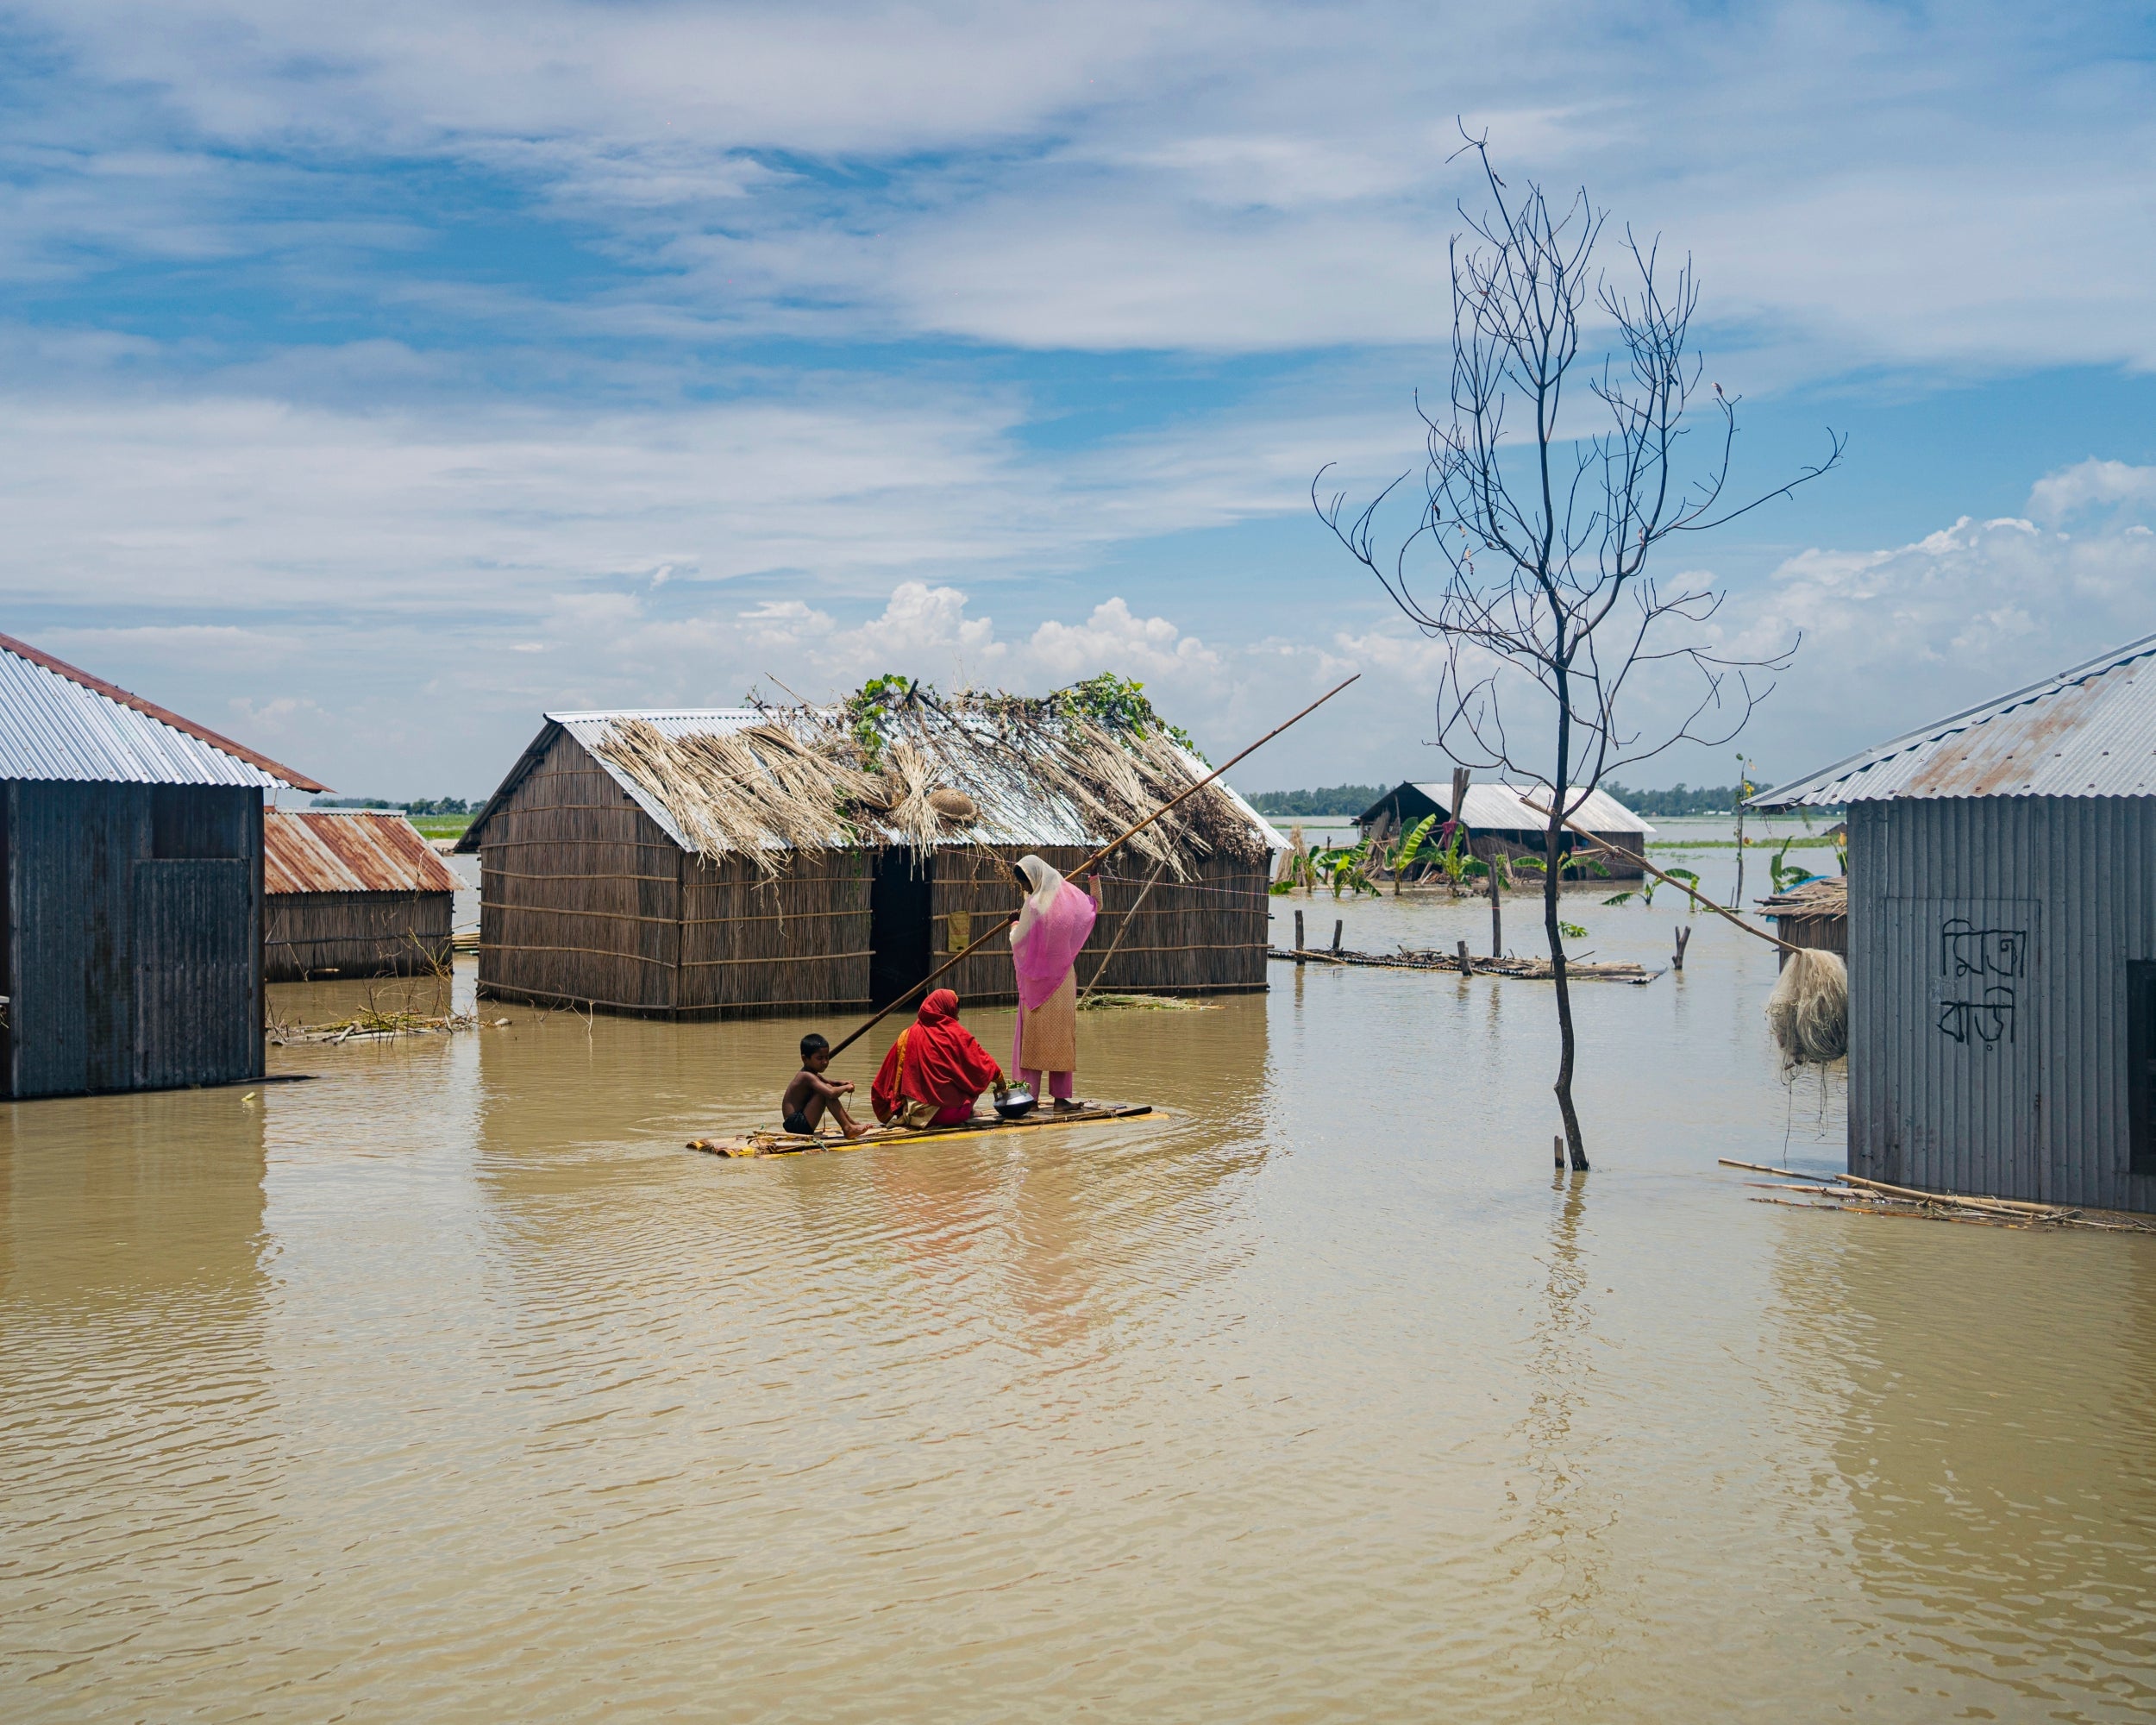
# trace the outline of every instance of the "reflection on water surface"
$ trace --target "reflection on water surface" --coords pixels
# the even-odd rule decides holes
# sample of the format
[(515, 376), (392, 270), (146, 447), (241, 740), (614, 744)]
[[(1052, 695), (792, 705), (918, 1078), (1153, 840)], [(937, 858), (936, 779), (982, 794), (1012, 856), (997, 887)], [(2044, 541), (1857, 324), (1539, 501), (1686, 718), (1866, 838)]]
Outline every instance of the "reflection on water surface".
[[(1085, 1088), (1164, 1105), (1164, 1117), (1019, 1139), (731, 1164), (682, 1151), (686, 1137), (761, 1118), (788, 1073), (801, 1023), (674, 1026), (503, 1008), (512, 1026), (453, 1038), (275, 1051), (307, 1084), (19, 1105), (0, 1117), (0, 1689), (9, 1719), (316, 1717), (1339, 1718), (2136, 1718), (2156, 1712), (2147, 1628), (2156, 1573), (2156, 1242), (1921, 1226), (1756, 1207), (1716, 1154), (1831, 1166), (1839, 1155), (1837, 1088), (1778, 1083), (1759, 1021), (1772, 954), (1702, 925), (1681, 979), (1581, 991), (1592, 1176), (1551, 1181), (1548, 994), (1532, 984), (1275, 967), (1275, 993), (1196, 1013), (1087, 1016)], [(1394, 900), (1344, 907), (1350, 945), (1480, 944), (1486, 910)], [(1597, 956), (1665, 958), (1670, 914), (1585, 900)], [(278, 990), (287, 1019), (349, 1012), (362, 984)]]

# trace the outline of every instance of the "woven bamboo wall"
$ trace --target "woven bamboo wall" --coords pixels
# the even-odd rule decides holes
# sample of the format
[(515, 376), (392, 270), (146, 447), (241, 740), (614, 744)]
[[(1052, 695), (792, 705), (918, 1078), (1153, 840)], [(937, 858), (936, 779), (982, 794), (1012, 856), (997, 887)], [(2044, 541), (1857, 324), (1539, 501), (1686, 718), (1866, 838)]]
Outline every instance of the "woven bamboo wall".
[(492, 996), (668, 1014), (675, 1008), (684, 854), (567, 732), (561, 734), (491, 820), (482, 836), (480, 990)]
[(680, 1009), (724, 1015), (867, 1006), (869, 999), (870, 914), (868, 854), (861, 850), (796, 854), (783, 874), (768, 878), (743, 858), (730, 857), (719, 864), (690, 858), (684, 876)]
[(453, 894), (448, 892), (417, 893), (272, 893), (266, 896), (265, 973), (270, 982), (295, 981), (331, 971), (347, 976), (415, 974), (447, 960), (450, 950)]
[[(1150, 867), (1111, 860), (1102, 881), (1102, 913), (1075, 969), (1080, 988), (1092, 984), (1110, 947), (1116, 947), (1100, 986), (1110, 991), (1179, 994), (1257, 990), (1266, 986), (1269, 898), (1263, 866), (1213, 857), (1188, 884), (1165, 877), (1144, 894)], [(958, 949), (1018, 908), (1023, 894), (1010, 868), (1025, 851), (1012, 848), (991, 855), (975, 848), (938, 852), (934, 874), (935, 947), (939, 956)], [(943, 980), (968, 1003), (1006, 1003), (1015, 1000), (1015, 982), (1006, 936), (995, 938)], [(1076, 847), (1043, 847), (1037, 853), (1060, 870), (1074, 868), (1090, 853)]]

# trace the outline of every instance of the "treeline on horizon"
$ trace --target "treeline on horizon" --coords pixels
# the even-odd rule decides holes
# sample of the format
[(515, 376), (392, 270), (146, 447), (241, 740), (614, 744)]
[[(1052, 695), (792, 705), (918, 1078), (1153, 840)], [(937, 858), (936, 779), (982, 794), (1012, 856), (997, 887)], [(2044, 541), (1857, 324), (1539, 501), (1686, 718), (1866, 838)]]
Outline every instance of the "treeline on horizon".
[[(1392, 789), (1391, 786), (1346, 785), (1313, 789), (1275, 791), (1251, 794), (1247, 800), (1261, 815), (1291, 818), (1343, 818), (1357, 816)], [(1667, 789), (1634, 790), (1613, 781), (1601, 787), (1606, 793), (1633, 812), (1647, 818), (1734, 813), (1739, 789), (1736, 786), (1690, 787), (1682, 782)]]
[(456, 798), (415, 799), (401, 803), (377, 798), (318, 798), (310, 806), (318, 808), (340, 808), (360, 810), (399, 810), (414, 815), (463, 815), (474, 812), (465, 800)]

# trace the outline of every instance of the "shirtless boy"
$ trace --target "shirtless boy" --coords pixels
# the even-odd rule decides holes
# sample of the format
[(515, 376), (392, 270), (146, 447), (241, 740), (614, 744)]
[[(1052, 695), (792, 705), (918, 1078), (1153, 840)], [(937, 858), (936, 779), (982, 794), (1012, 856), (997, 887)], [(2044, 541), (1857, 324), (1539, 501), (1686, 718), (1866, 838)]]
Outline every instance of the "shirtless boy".
[(812, 1032), (803, 1038), (800, 1045), (802, 1069), (786, 1088), (781, 1104), (783, 1129), (791, 1134), (814, 1135), (827, 1108), (849, 1138), (860, 1138), (868, 1129), (850, 1119), (840, 1099), (856, 1087), (849, 1081), (829, 1081), (823, 1075), (831, 1057), (827, 1039)]

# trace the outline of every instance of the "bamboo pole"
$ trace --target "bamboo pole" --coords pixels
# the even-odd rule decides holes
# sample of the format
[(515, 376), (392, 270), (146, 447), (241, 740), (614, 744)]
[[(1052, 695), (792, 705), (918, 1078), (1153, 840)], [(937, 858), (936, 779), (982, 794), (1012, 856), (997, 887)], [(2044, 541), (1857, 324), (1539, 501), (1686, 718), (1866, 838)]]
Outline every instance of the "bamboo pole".
[[(2064, 1216), (2074, 1214), (2071, 1208), (2043, 1203), (1944, 1193), (1903, 1187), (1849, 1174), (1832, 1177), (1840, 1184), (1910, 1201), (2002, 1212), (2034, 1217)], [(1817, 1178), (1800, 1171), (1776, 1168), (1727, 1157), (1717, 1158), (1721, 1165), (1792, 1179)]]
[(1119, 950), (1144, 902), (1167, 866), (1163, 861), (1157, 864), (1129, 909), (1124, 914), (1124, 918), (1114, 940), (1095, 969), (1094, 975), (1079, 998), (1078, 1006), (1082, 1007), (1098, 988), (1108, 966)]
[[(1714, 904), (1695, 888), (1676, 879), (1646, 861), (1643, 855), (1629, 851), (1583, 828), (1569, 816), (1558, 814), (1560, 823), (1606, 854), (1640, 866), (1645, 872), (1685, 893), (1691, 901), (1705, 906), (1741, 930), (1788, 953), (1800, 949), (1743, 919), (1733, 911)], [(1523, 796), (1520, 800), (1524, 806), (1546, 817), (1551, 811)]]
[(2037, 1217), (2062, 1217), (2075, 1214), (2071, 1208), (2028, 1201), (2001, 1200), (1993, 1197), (1955, 1195), (1902, 1187), (1848, 1174), (1842, 1177), (1846, 1184), (1908, 1201)]
[[(1265, 744), (1360, 679), (1357, 673), (1318, 699), (1202, 778), (1189, 786), (1083, 861), (1063, 876), (1067, 884), (1094, 868), (1125, 844)], [(928, 987), (998, 934), (1018, 920), (1015, 912), (995, 925), (911, 988), (906, 990), (831, 1048), (833, 1059), (901, 1004)]]

